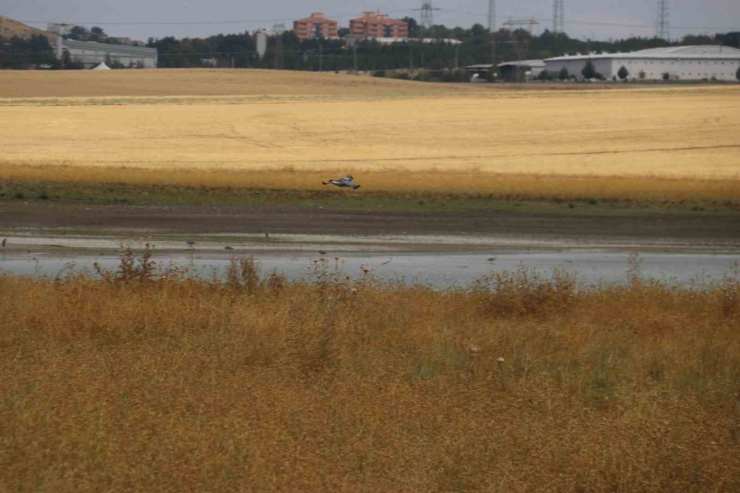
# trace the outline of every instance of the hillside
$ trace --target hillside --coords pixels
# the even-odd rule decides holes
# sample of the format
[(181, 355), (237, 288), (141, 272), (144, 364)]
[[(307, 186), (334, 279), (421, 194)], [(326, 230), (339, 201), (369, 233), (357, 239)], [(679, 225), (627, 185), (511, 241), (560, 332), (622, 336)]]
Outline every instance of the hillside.
[(53, 34), (29, 26), (4, 16), (0, 16), (0, 37), (7, 38), (11, 38), (17, 36), (25, 39), (29, 38), (33, 35), (41, 35), (46, 37), (52, 45), (53, 44), (57, 36)]

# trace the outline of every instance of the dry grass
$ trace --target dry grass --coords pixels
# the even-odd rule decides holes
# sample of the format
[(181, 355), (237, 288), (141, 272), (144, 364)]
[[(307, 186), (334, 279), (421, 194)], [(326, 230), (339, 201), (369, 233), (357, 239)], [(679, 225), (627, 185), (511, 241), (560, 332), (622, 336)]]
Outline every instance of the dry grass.
[(57, 36), (48, 32), (35, 28), (31, 27), (7, 17), (0, 15), (0, 37), (7, 38), (19, 37), (27, 39), (34, 35), (45, 36), (49, 42), (53, 47)]
[(260, 280), (250, 262), (241, 262), (225, 282), (183, 279), (173, 275), (154, 281), (146, 270), (127, 263), (125, 279), (77, 277), (58, 280), (0, 277), (0, 491), (559, 491), (564, 492), (737, 491), (740, 487), (740, 293), (737, 281), (705, 289), (673, 288), (634, 279), (628, 286), (579, 289), (565, 276), (540, 282), (525, 272), (490, 280), (468, 291), (436, 292), (422, 289), (347, 283), (327, 266), (317, 265), (314, 284), (287, 284), (277, 276)]
[(233, 96), (345, 96), (362, 97), (437, 94), (468, 94), (472, 92), (480, 92), (483, 88), (467, 85), (417, 84), (406, 81), (334, 74), (290, 71), (202, 69), (160, 69), (99, 72), (83, 71), (5, 71), (0, 74), (0, 98), (78, 98), (87, 99), (92, 97)]
[[(185, 168), (251, 171), (289, 168), (300, 172), (341, 170), (360, 173), (380, 172), (395, 175), (386, 182), (397, 180), (398, 173), (443, 172), (469, 172), (536, 175), (663, 177), (739, 179), (740, 87), (687, 87), (600, 91), (501, 91), (325, 74), (279, 73), (264, 71), (144, 71), (100, 75), (123, 85), (129, 78), (142, 86), (138, 94), (155, 94), (159, 90), (186, 95), (207, 93), (203, 86), (213, 87), (215, 93), (251, 94), (255, 97), (210, 99), (184, 98), (90, 100), (64, 99), (37, 101), (6, 99), (0, 128), (4, 141), (1, 163), (15, 165), (129, 167), (154, 168), (176, 173)], [(95, 74), (0, 74), (0, 96), (26, 90), (24, 77), (50, 81), (48, 92), (29, 82), (33, 95), (48, 94), (57, 89), (97, 92)], [(101, 85), (107, 96), (126, 93), (105, 84)], [(179, 78), (195, 82), (177, 85)], [(80, 76), (94, 82), (82, 83)]]
[[(409, 173), (401, 180), (395, 172), (369, 171), (357, 176), (357, 182), (362, 184), (361, 194), (353, 193), (357, 197), (393, 197), (415, 199), (429, 198), (462, 200), (468, 198), (488, 198), (511, 201), (544, 200), (578, 200), (634, 204), (638, 203), (699, 205), (740, 207), (740, 180), (645, 177), (538, 175), (507, 173), (482, 173), (471, 171), (448, 172), (438, 170)], [(291, 192), (290, 197), (298, 199), (303, 195), (315, 198), (315, 192), (327, 192), (321, 181), (346, 173), (346, 169), (337, 168), (320, 171), (297, 171), (289, 167), (267, 171), (249, 171), (193, 169), (181, 169), (175, 173), (165, 169), (65, 166), (25, 166), (0, 164), (0, 181), (12, 188), (13, 184), (38, 191), (49, 191), (62, 187), (66, 195), (95, 197), (112, 195), (105, 191), (111, 187), (116, 191), (112, 196), (123, 193), (120, 187), (131, 187), (132, 192), (139, 191), (156, 202), (158, 196), (179, 196), (187, 190), (209, 195), (214, 203), (232, 197), (233, 192), (262, 190)]]

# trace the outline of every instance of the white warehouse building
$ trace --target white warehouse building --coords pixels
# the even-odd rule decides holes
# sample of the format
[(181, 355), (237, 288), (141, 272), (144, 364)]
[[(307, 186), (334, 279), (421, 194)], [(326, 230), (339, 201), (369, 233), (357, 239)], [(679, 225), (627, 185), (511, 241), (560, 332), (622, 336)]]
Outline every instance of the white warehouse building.
[(145, 68), (156, 68), (158, 55), (156, 49), (129, 45), (119, 45), (63, 39), (60, 35), (56, 40), (55, 50), (57, 58), (61, 59), (64, 51), (68, 51), (72, 59), (77, 59), (84, 63), (86, 68), (91, 68), (109, 60), (120, 62), (125, 66), (141, 64)]
[(737, 71), (740, 66), (740, 49), (730, 47), (710, 45), (684, 46), (647, 49), (629, 53), (577, 55), (552, 58), (544, 60), (548, 74), (556, 75), (565, 67), (571, 76), (582, 78), (582, 71), (587, 61), (591, 60), (596, 71), (608, 79), (615, 78), (623, 65), (629, 72), (628, 80), (640, 80), (640, 73), (644, 72), (644, 80), (661, 80), (667, 72), (672, 80), (708, 80), (735, 81)]

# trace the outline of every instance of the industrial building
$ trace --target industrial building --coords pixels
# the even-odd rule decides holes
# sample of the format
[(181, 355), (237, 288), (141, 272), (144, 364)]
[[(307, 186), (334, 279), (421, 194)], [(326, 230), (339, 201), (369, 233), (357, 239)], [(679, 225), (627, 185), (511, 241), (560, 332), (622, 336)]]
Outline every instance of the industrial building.
[(323, 13), (312, 13), (310, 17), (294, 21), (294, 30), (297, 37), (302, 40), (324, 38), (333, 38), (338, 36), (338, 21), (327, 19)]
[(92, 68), (108, 61), (118, 62), (125, 66), (142, 66), (146, 68), (157, 68), (157, 49), (137, 46), (119, 45), (71, 40), (60, 37), (56, 37), (55, 48), (57, 58), (61, 59), (64, 51), (68, 51), (70, 56), (74, 60), (79, 60), (88, 68)]
[(570, 75), (582, 79), (582, 71), (588, 60), (592, 62), (596, 71), (608, 80), (617, 77), (621, 67), (625, 67), (629, 73), (628, 80), (662, 80), (666, 73), (671, 80), (709, 80), (732, 81), (736, 80), (736, 73), (740, 65), (740, 49), (713, 45), (702, 45), (698, 46), (684, 46), (647, 49), (629, 53), (575, 55), (545, 59), (547, 73), (554, 75), (560, 73), (564, 67)]
[(497, 65), (498, 70), (503, 81), (510, 82), (523, 82), (536, 78), (545, 70), (546, 66), (545, 62), (542, 60), (524, 60), (522, 61), (513, 61), (501, 63)]
[(404, 21), (390, 18), (387, 14), (383, 14), (376, 12), (363, 12), (362, 17), (350, 20), (350, 35), (374, 38), (408, 38), (408, 23)]

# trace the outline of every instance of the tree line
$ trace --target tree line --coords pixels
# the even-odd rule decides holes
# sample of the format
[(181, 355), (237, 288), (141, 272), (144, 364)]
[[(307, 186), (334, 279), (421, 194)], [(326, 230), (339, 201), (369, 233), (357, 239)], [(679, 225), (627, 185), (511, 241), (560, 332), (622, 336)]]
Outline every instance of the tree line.
[[(265, 56), (260, 58), (257, 54), (254, 36), (249, 33), (210, 36), (206, 38), (149, 38), (147, 46), (158, 49), (160, 68), (199, 67), (203, 66), (324, 71), (374, 71), (394, 69), (419, 69), (439, 70), (475, 64), (532, 59), (543, 59), (570, 54), (624, 52), (660, 47), (701, 44), (718, 44), (740, 48), (740, 32), (712, 35), (688, 35), (677, 41), (670, 42), (659, 38), (633, 37), (611, 41), (581, 40), (547, 30), (537, 36), (524, 29), (513, 30), (501, 29), (493, 33), (478, 23), (469, 28), (448, 28), (440, 24), (424, 32), (413, 18), (404, 18), (409, 24), (410, 36), (431, 37), (438, 42), (424, 43), (410, 39), (406, 42), (383, 44), (373, 40), (358, 40), (350, 44), (346, 38), (299, 40), (293, 31), (287, 31), (278, 36), (269, 37)], [(445, 39), (457, 39), (461, 44), (449, 44)]]
[(19, 37), (6, 38), (0, 37), (0, 69), (24, 69), (33, 66), (47, 65), (53, 68), (61, 68), (61, 62), (57, 59), (51, 46), (47, 38), (42, 35), (33, 35), (27, 39)]
[[(572, 38), (564, 33), (554, 33), (547, 30), (536, 36), (524, 29), (510, 30), (501, 28), (493, 33), (478, 23), (466, 28), (437, 25), (428, 30), (422, 29), (413, 18), (407, 17), (411, 39), (404, 42), (385, 44), (369, 39), (349, 40), (346, 29), (340, 30), (341, 39), (321, 39), (301, 40), (290, 30), (268, 38), (266, 54), (258, 57), (254, 33), (220, 34), (202, 38), (149, 38), (146, 46), (157, 49), (159, 68), (219, 67), (252, 68), (322, 71), (377, 71), (422, 68), (437, 71), (476, 64), (533, 59), (541, 59), (579, 53), (629, 52), (649, 48), (702, 44), (718, 44), (740, 48), (740, 32), (711, 35), (688, 35), (677, 41), (669, 41), (659, 38), (633, 37), (609, 41), (583, 40)], [(25, 68), (35, 65), (47, 65), (52, 68), (80, 68), (82, 64), (68, 58), (56, 60), (47, 38), (43, 36), (33, 36), (26, 41), (20, 38), (0, 39), (0, 68)], [(118, 39), (109, 36), (98, 26), (88, 30), (76, 25), (66, 37), (73, 39), (112, 43)], [(437, 42), (423, 43), (414, 38), (431, 38)], [(452, 44), (444, 40), (457, 39), (460, 44)]]

